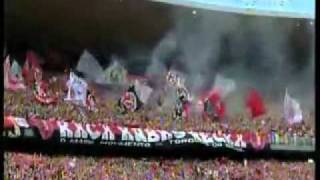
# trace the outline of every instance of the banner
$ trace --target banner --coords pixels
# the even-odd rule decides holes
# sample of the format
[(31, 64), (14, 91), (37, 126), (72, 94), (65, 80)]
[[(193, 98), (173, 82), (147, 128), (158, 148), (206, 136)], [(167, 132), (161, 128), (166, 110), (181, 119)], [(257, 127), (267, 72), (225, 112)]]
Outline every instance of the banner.
[[(195, 145), (200, 145), (207, 148), (226, 148), (241, 152), (250, 149), (261, 150), (268, 147), (268, 138), (265, 136), (260, 136), (256, 133), (252, 133), (252, 135), (256, 135), (260, 137), (246, 139), (244, 134), (232, 132), (233, 133), (225, 133), (219, 130), (212, 132), (177, 131), (171, 131), (156, 129), (129, 127), (112, 124), (90, 123), (83, 124), (74, 122), (68, 122), (52, 118), (45, 120), (34, 117), (30, 117), (29, 120), (22, 120), (23, 118), (12, 117), (9, 119), (13, 122), (16, 118), (20, 123), (12, 123), (17, 133), (17, 127), (24, 129), (29, 128), (34, 128), (38, 133), (42, 140), (52, 140), (60, 142), (59, 143), (96, 145), (115, 146), (136, 147), (164, 149), (183, 147), (191, 147)], [(6, 126), (5, 130), (10, 130), (13, 128)], [(10, 136), (16, 138), (19, 136)], [(20, 136), (23, 133), (19, 132)]]
[(148, 150), (165, 150), (204, 148), (204, 150), (232, 150), (238, 152), (267, 151), (295, 151), (308, 152), (315, 150), (315, 138), (299, 137), (294, 142), (286, 142), (273, 137), (277, 134), (274, 132), (267, 134), (249, 131), (241, 133), (233, 131), (224, 132), (220, 130), (209, 132), (181, 131), (141, 128), (134, 126), (122, 126), (115, 124), (89, 123), (78, 123), (70, 121), (68, 122), (51, 118), (45, 120), (34, 117), (29, 117), (27, 121), (23, 118), (9, 116), (5, 118), (6, 127), (4, 126), (3, 136), (10, 139), (19, 139), (20, 142), (24, 139), (34, 139), (34, 141), (51, 142), (49, 143), (72, 145), (85, 145), (128, 148), (142, 148)]

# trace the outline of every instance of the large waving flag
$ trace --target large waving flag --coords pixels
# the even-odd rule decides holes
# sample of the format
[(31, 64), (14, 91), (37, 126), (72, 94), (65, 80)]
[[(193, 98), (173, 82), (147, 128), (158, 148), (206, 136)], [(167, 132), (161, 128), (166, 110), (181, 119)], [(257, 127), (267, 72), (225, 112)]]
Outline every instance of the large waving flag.
[(299, 102), (295, 99), (291, 97), (290, 96), (286, 90), (284, 101), (284, 117), (286, 121), (290, 124), (298, 123), (302, 122), (303, 119), (302, 110), (301, 110)]
[(212, 106), (212, 111), (213, 109), (214, 116), (218, 117), (219, 119), (223, 119), (225, 116), (226, 109), (225, 104), (222, 100), (222, 97), (220, 93), (218, 92), (220, 91), (213, 91), (208, 98), (208, 99)]
[(226, 107), (221, 95), (221, 91), (215, 90), (217, 89), (212, 89), (211, 91), (203, 93), (199, 98), (198, 105), (199, 105), (199, 109), (204, 117), (217, 117), (218, 119), (222, 119), (225, 117), (226, 111)]
[(35, 76), (37, 76), (40, 74), (42, 74), (42, 70), (40, 64), (40, 59), (35, 52), (31, 51), (28, 51), (26, 55), (26, 60), (25, 62), (22, 70), (22, 74), (24, 78), (28, 84), (32, 84), (36, 78)]
[(135, 88), (137, 95), (141, 101), (142, 103), (146, 104), (153, 90), (152, 88), (147, 85), (141, 83), (140, 81), (136, 80), (135, 83)]
[(214, 88), (212, 88), (216, 91), (219, 91), (222, 98), (224, 98), (230, 93), (236, 89), (236, 84), (234, 80), (227, 78), (226, 78), (219, 74), (217, 74), (215, 79)]
[(252, 118), (255, 118), (260, 116), (266, 113), (266, 111), (264, 103), (262, 98), (260, 94), (255, 90), (251, 90), (249, 93), (248, 97), (247, 95), (246, 104), (247, 108), (249, 108), (251, 115)]
[(127, 76), (127, 71), (119, 62), (115, 60), (108, 68), (104, 70), (105, 78), (106, 79), (108, 83), (113, 84), (124, 84), (128, 81)]

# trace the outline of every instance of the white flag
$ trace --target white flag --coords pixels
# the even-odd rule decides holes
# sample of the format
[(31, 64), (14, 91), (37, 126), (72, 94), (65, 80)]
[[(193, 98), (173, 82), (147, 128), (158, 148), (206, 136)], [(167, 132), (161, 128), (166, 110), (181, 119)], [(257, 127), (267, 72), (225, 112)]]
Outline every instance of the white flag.
[(236, 84), (234, 80), (227, 78), (226, 78), (219, 74), (217, 74), (216, 77), (214, 84), (214, 88), (212, 89), (215, 89), (221, 92), (222, 99), (223, 98), (227, 96), (227, 95), (236, 89)]
[(297, 100), (293, 99), (288, 93), (286, 89), (286, 92), (284, 100), (284, 117), (286, 121), (290, 124), (302, 122), (303, 117), (302, 115), (302, 111), (300, 107), (300, 105)]
[(16, 60), (14, 60), (11, 66), (11, 71), (17, 78), (22, 79), (21, 68), (19, 64), (18, 64)]
[(135, 90), (138, 96), (142, 103), (143, 102), (145, 104), (149, 98), (153, 90), (152, 88), (139, 82), (137, 79), (135, 82)]
[(84, 105), (86, 104), (87, 86), (88, 86), (86, 82), (86, 81), (79, 77), (75, 74), (72, 72), (70, 72), (70, 74), (68, 82), (67, 81), (68, 91), (67, 98), (64, 100), (78, 101), (82, 102), (83, 106)]
[(185, 82), (185, 80), (181, 73), (180, 73), (176, 71), (168, 71), (166, 78), (167, 81), (169, 85), (173, 86), (174, 87), (184, 86)]

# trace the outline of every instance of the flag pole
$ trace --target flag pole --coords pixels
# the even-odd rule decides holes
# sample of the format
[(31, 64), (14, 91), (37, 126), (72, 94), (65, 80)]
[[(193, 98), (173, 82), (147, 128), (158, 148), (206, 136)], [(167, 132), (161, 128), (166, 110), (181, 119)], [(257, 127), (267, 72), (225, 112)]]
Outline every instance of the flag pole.
[(286, 107), (287, 105), (288, 91), (286, 86), (285, 90), (285, 94), (283, 102), (284, 103), (283, 106), (283, 118), (285, 122), (287, 121), (286, 117), (287, 119), (286, 114)]

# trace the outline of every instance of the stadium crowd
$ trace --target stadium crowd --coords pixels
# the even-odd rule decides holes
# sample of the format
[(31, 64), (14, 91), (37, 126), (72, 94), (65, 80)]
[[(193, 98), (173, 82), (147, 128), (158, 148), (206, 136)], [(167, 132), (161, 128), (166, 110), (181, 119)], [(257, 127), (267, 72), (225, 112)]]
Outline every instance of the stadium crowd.
[(139, 179), (154, 180), (177, 179), (253, 179), (290, 179), (305, 180), (314, 179), (315, 173), (315, 167), (313, 162), (288, 162), (273, 160), (245, 160), (241, 162), (224, 158), (212, 160), (187, 160), (181, 159), (175, 160), (138, 158), (110, 157), (97, 158), (89, 157), (57, 156), (50, 156), (38, 154), (5, 153), (5, 168), (4, 175), (5, 179), (96, 179), (108, 179), (112, 180)]
[[(26, 117), (27, 118), (36, 116), (40, 119), (48, 119), (53, 118), (61, 120), (85, 123), (109, 123), (132, 127), (169, 130), (198, 131), (210, 132), (217, 131), (246, 134), (246, 132), (250, 132), (258, 133), (260, 137), (268, 137), (262, 139), (271, 139), (270, 135), (272, 131), (279, 138), (273, 138), (281, 144), (297, 144), (296, 139), (304, 139), (302, 144), (314, 144), (314, 114), (304, 111), (303, 116), (300, 108), (296, 114), (299, 120), (294, 123), (288, 123), (283, 117), (276, 105), (265, 104), (258, 93), (251, 93), (251, 99), (250, 103), (252, 104), (251, 115), (255, 113), (259, 113), (259, 118), (252, 118), (246, 111), (241, 114), (233, 115), (225, 115), (224, 105), (221, 101), (212, 99), (212, 104), (215, 116), (207, 116), (204, 110), (200, 113), (188, 113), (187, 117), (182, 115), (181, 111), (187, 112), (190, 107), (186, 108), (185, 103), (190, 95), (185, 88), (181, 86), (180, 80), (169, 72), (168, 83), (172, 81), (177, 83), (177, 97), (181, 103), (182, 108), (168, 107), (162, 106), (163, 102), (150, 104), (146, 104), (142, 103), (142, 108), (137, 108), (141, 95), (139, 98), (135, 89), (131, 96), (128, 89), (119, 100), (119, 93), (114, 97), (110, 94), (107, 99), (94, 95), (95, 88), (80, 78), (73, 72), (55, 77), (42, 72), (41, 68), (38, 63), (32, 63), (32, 60), (36, 61), (34, 55), (30, 52), (22, 72), (24, 78), (13, 74), (10, 70), (10, 61), (8, 56), (5, 62), (6, 72), (6, 87), (4, 99), (4, 112), (5, 116), (9, 116)], [(69, 101), (65, 101), (65, 96), (70, 97), (70, 90), (73, 87), (74, 94), (80, 92), (81, 87), (86, 90), (82, 92), (84, 96), (81, 96), (82, 105)], [(218, 94), (211, 93), (210, 98), (220, 98), (213, 96)], [(220, 116), (220, 110), (223, 110), (223, 115)], [(16, 89), (20, 83), (21, 89)], [(268, 106), (268, 111), (266, 111), (264, 106)], [(161, 97), (161, 94), (158, 101), (163, 101)], [(129, 101), (123, 100), (129, 97)], [(134, 109), (128, 109), (129, 105)], [(134, 89), (138, 86), (134, 84)], [(202, 109), (207, 109), (203, 105)], [(177, 118), (176, 113), (181, 118)], [(76, 82), (77, 86), (72, 84)]]
[(178, 121), (173, 118), (170, 113), (165, 113), (149, 108), (142, 109), (136, 112), (125, 114), (119, 114), (117, 110), (116, 101), (111, 100), (97, 103), (99, 111), (97, 112), (86, 112), (85, 116), (81, 114), (79, 108), (62, 100), (58, 102), (58, 105), (42, 105), (33, 101), (32, 97), (28, 97), (27, 93), (23, 93), (17, 92), (13, 93), (5, 90), (4, 103), (4, 111), (5, 115), (10, 115), (22, 117), (26, 117), (26, 115), (36, 115), (43, 119), (47, 119), (53, 117), (64, 120), (71, 120), (83, 123), (94, 123), (98, 122), (109, 123), (115, 123), (119, 125), (125, 125), (135, 127), (170, 130), (201, 131), (211, 132), (218, 129), (222, 131), (234, 131), (238, 132), (253, 131), (261, 132), (261, 135), (266, 135), (273, 131), (278, 134), (283, 144), (287, 144), (291, 137), (297, 137), (307, 139), (311, 139), (315, 137), (314, 130), (312, 123), (314, 118), (314, 115), (305, 116), (305, 120), (301, 123), (289, 125), (282, 120), (280, 116), (266, 116), (262, 119), (254, 121), (248, 119), (243, 115), (238, 115), (238, 117), (227, 119), (223, 121), (208, 119), (206, 119), (200, 116), (192, 116), (188, 120)]

